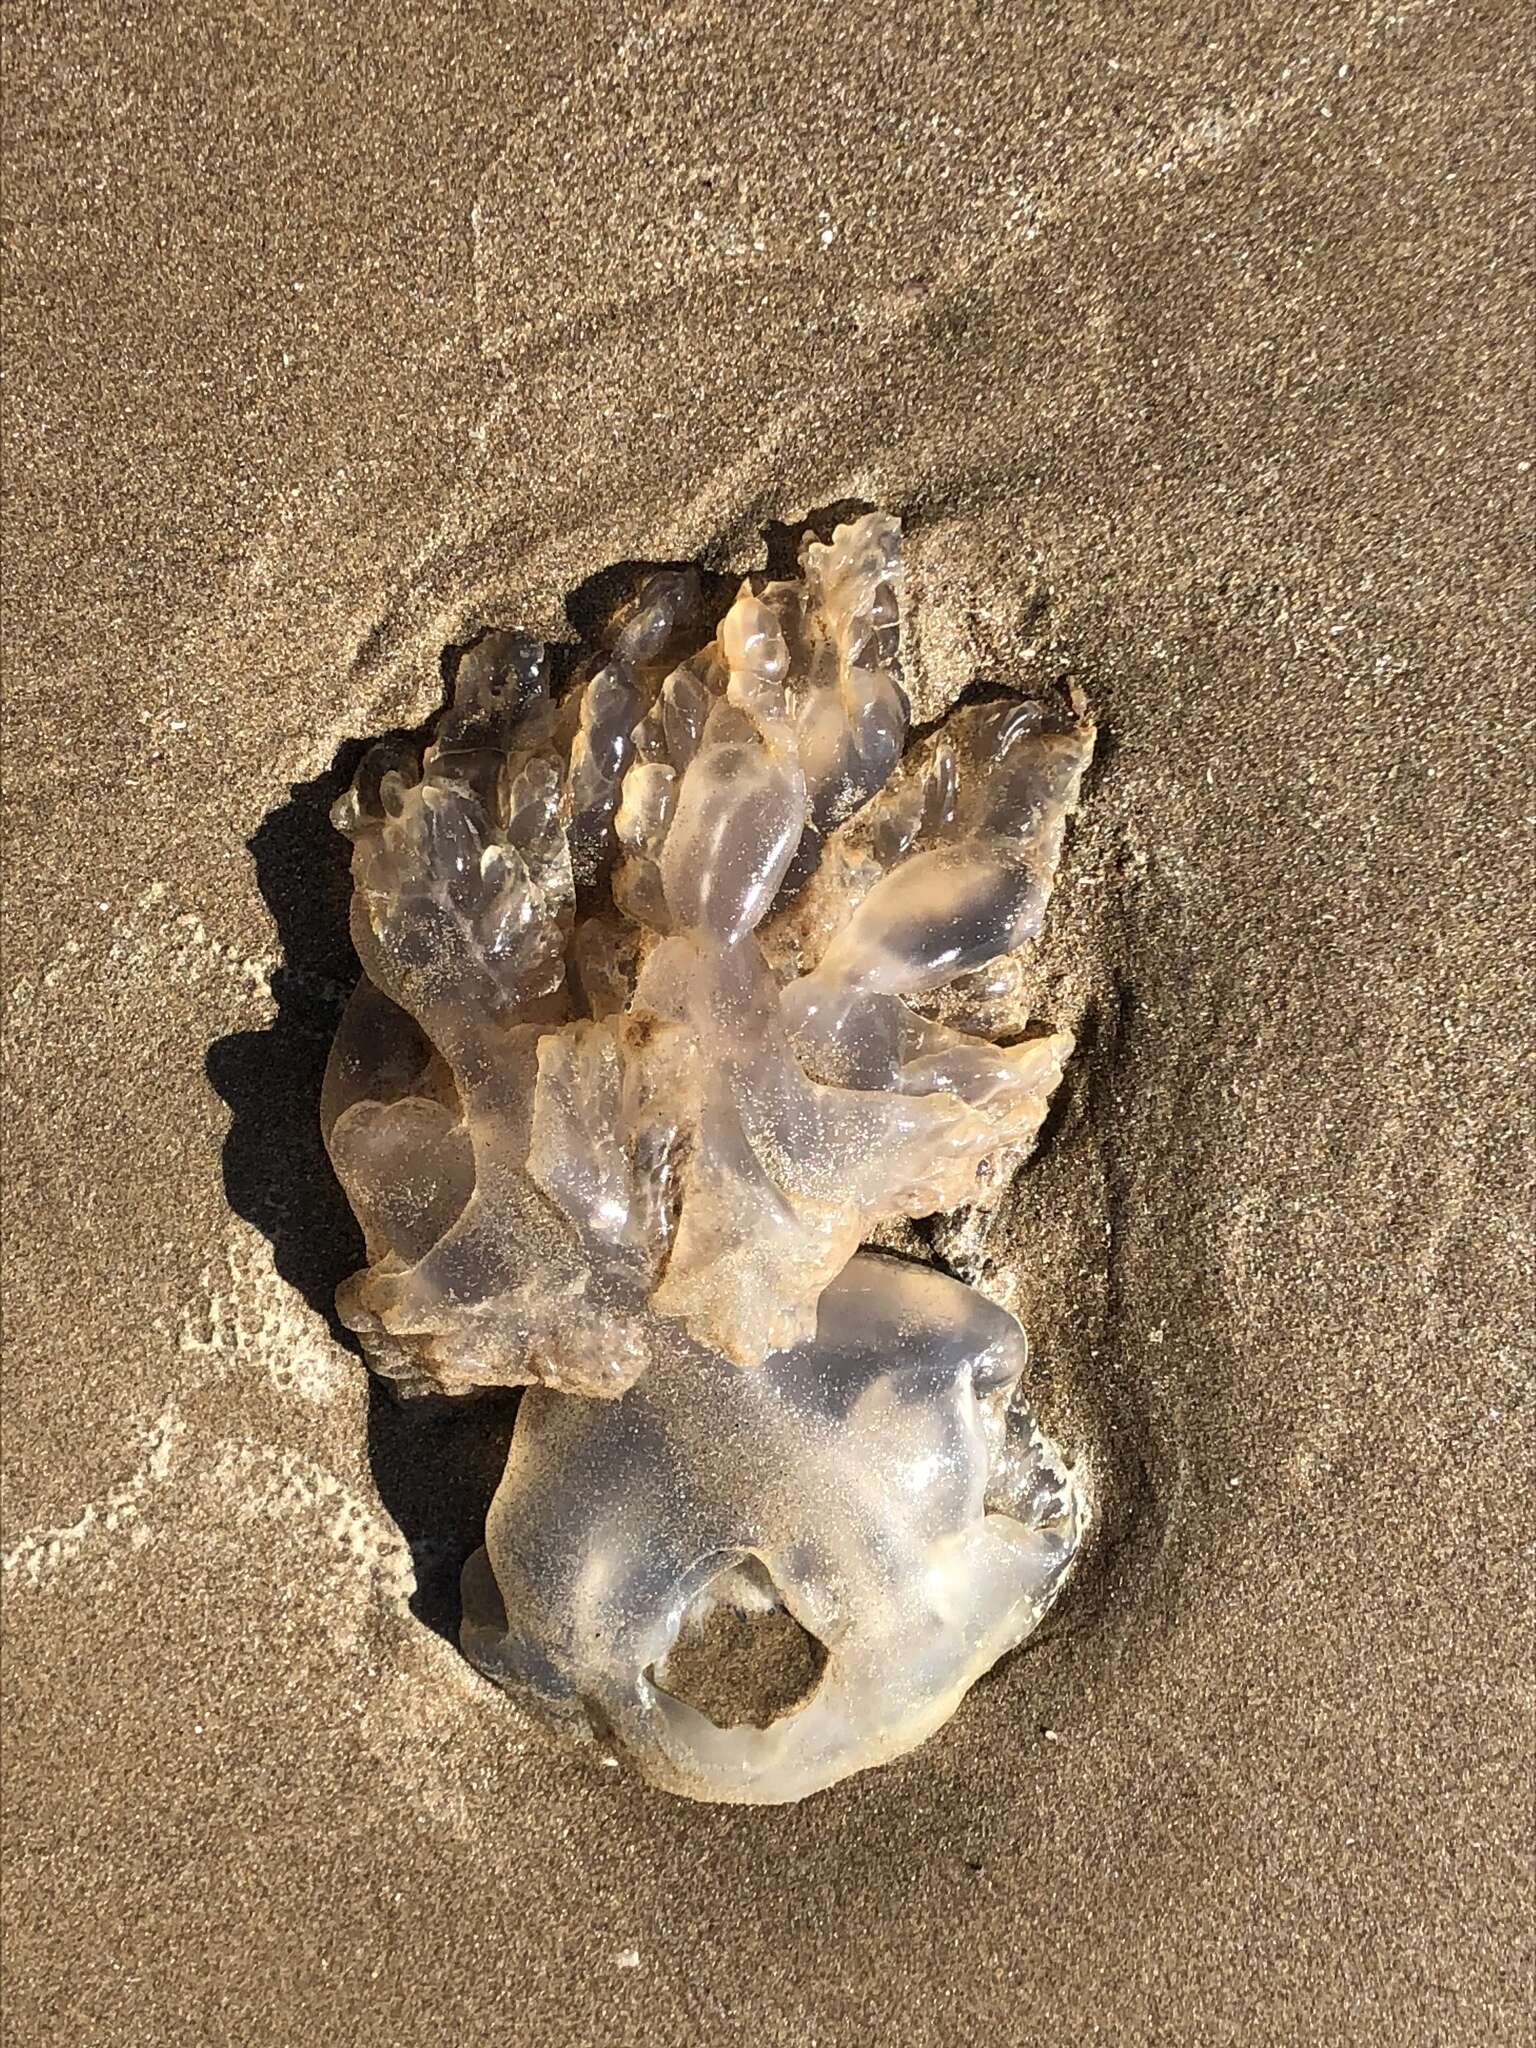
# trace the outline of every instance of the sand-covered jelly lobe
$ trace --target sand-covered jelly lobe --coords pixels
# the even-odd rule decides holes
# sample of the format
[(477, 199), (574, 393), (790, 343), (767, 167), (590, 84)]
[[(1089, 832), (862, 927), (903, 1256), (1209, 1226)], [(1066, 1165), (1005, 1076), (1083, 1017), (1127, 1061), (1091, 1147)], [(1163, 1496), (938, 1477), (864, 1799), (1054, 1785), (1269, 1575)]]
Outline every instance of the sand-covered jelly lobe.
[[(338, 1297), (373, 1366), (406, 1393), (529, 1384), (483, 1553), (466, 1574), (465, 1646), (480, 1667), (555, 1717), (601, 1729), (656, 1781), (699, 1797), (787, 1800), (910, 1746), (947, 1716), (971, 1679), (1034, 1626), (1072, 1562), (1086, 1515), (1078, 1480), (1016, 1401), (1023, 1333), (970, 1287), (862, 1250), (880, 1224), (995, 1198), (1033, 1142), (1072, 1045), (995, 998), (1037, 935), (1094, 733), (1077, 700), (964, 705), (912, 747), (900, 672), (899, 529), (874, 512), (805, 547), (800, 578), (746, 584), (712, 636), (691, 572), (658, 573), (558, 700), (542, 649), (516, 632), (488, 633), (461, 654), (451, 703), (424, 749), (393, 743), (366, 756), (335, 820), (353, 841), (353, 930), (364, 973), (335, 1046), (322, 1106), (328, 1146), (366, 1235), (368, 1263)], [(766, 1728), (720, 1728), (663, 1682), (669, 1649), (707, 1599), (783, 1608), (822, 1648), (820, 1680), (805, 1701)], [(967, 1013), (983, 968), (992, 992), (984, 1019)]]

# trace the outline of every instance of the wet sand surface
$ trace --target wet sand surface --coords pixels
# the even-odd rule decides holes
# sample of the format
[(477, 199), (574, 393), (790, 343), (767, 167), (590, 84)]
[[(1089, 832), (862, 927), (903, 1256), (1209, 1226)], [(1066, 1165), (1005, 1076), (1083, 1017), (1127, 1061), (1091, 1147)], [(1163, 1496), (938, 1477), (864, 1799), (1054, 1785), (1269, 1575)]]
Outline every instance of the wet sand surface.
[[(1501, 2043), (1528, 2040), (1531, 1952), (1529, 1023), (1530, 78), (1510, 5), (909, 10), (906, 22), (815, 7), (601, 5), (543, 10), (10, 10), (8, 140), (5, 1710), (7, 2040), (34, 2043)], [(791, 1810), (694, 1809), (551, 1749), (456, 1655), (454, 1575), (492, 1482), (507, 1416), (404, 1416), (374, 1393), (325, 1311), (358, 1246), (313, 1128), (319, 1075), (349, 977), (343, 848), (324, 821), (356, 741), (432, 709), (442, 645), (495, 618), (571, 637), (629, 561), (756, 566), (782, 525), (850, 498), (899, 510), (909, 533), (914, 696), (930, 712), (968, 680), (1080, 682), (1106, 734), (1052, 912), (1046, 1009), (1082, 1027), (1064, 1103), (987, 1243), (988, 1277), (1031, 1327), (1040, 1404), (1098, 1467), (1103, 1537), (1046, 1637), (1000, 1667), (924, 1750)]]

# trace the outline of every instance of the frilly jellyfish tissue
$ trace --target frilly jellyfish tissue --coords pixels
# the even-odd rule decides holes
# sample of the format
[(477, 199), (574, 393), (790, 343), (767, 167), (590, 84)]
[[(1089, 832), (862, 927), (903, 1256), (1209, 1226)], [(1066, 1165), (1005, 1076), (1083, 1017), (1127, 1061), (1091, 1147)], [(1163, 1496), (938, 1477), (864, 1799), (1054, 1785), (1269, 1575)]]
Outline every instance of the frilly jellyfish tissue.
[[(913, 1747), (950, 1716), (969, 1684), (1039, 1623), (1072, 1567), (1089, 1522), (1086, 1484), (1018, 1398), (1026, 1341), (1014, 1317), (956, 1278), (868, 1248), (882, 1224), (996, 1200), (1032, 1147), (1072, 1047), (1069, 1034), (1028, 1030), (1026, 970), (1095, 735), (1080, 698), (966, 701), (915, 742), (900, 671), (900, 528), (876, 511), (803, 546), (796, 579), (749, 579), (715, 628), (692, 571), (655, 573), (565, 690), (552, 689), (546, 650), (518, 632), (489, 632), (463, 651), (430, 742), (375, 746), (333, 815), (353, 845), (353, 937), (364, 969), (329, 1062), (321, 1112), (331, 1158), (365, 1233), (368, 1264), (339, 1290), (340, 1315), (401, 1394), (525, 1386), (505, 1474), (463, 1582), (463, 1649), (481, 1670), (557, 1727), (601, 1743), (657, 1784), (697, 1799), (788, 1802)], [(806, 1653), (805, 1683), (774, 1712), (725, 1712), (684, 1679), (720, 1619), (775, 1619)]]

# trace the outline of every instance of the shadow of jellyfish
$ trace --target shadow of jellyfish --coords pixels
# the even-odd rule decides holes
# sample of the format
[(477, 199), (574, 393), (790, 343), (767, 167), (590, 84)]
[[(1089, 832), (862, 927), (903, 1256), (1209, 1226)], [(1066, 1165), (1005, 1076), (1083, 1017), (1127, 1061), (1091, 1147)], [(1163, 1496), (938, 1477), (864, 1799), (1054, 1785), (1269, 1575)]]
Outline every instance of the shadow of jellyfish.
[[(364, 1262), (363, 1238), (326, 1154), (320, 1131), (320, 1094), (332, 1042), (359, 969), (349, 936), (350, 848), (328, 821), (331, 804), (348, 786), (367, 741), (348, 741), (323, 775), (291, 787), (288, 800), (272, 809), (249, 842), (260, 891), (273, 917), (282, 954), (271, 983), (276, 1012), (268, 1028), (222, 1036), (207, 1051), (207, 1076), (232, 1115), (223, 1150), (224, 1184), (230, 1207), (269, 1239), (276, 1269), (364, 1367), (356, 1342), (337, 1320), (334, 1297), (338, 1283)], [(504, 1464), (517, 1395), (454, 1403), (425, 1398), (402, 1402), (369, 1380), (368, 1450), (381, 1501), (412, 1551), (417, 1582), (411, 1610), (426, 1624), (457, 1641), (459, 1568), (482, 1539), (486, 1510)]]

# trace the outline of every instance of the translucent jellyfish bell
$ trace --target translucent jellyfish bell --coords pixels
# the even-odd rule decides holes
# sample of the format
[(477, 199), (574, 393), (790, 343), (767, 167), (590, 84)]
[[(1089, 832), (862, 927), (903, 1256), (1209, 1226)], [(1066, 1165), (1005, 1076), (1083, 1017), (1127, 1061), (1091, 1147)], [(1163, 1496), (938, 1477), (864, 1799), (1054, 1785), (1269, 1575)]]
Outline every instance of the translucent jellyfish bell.
[[(1081, 1491), (1064, 1461), (1013, 1397), (1026, 1352), (1018, 1323), (967, 1286), (924, 1268), (863, 1253), (822, 1296), (817, 1338), (746, 1372), (691, 1344), (612, 1404), (539, 1393), (525, 1396), (485, 1545), (465, 1570), (463, 1646), (479, 1668), (543, 1715), (610, 1742), (653, 1782), (692, 1798), (767, 1803), (791, 1801), (912, 1748), (948, 1718), (971, 1682), (1039, 1623), (1072, 1563), (1086, 1517)], [(781, 1605), (822, 1652), (822, 1672), (806, 1698), (766, 1726), (723, 1725), (668, 1688), (667, 1662), (690, 1608), (743, 1598)]]

